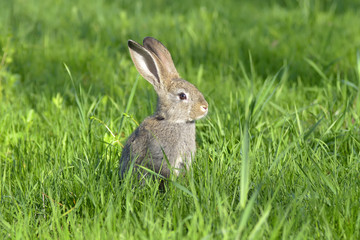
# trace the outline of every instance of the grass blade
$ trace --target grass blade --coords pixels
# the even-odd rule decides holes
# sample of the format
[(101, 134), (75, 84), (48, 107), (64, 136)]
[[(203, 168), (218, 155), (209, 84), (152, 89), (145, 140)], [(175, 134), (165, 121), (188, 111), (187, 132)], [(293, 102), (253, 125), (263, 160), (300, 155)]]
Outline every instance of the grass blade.
[(249, 184), (249, 179), (250, 175), (249, 173), (250, 169), (249, 154), (249, 139), (248, 124), (246, 121), (244, 128), (243, 134), (242, 149), (242, 159), (241, 170), (240, 191), (240, 204), (243, 209), (246, 205), (247, 200), (248, 196)]

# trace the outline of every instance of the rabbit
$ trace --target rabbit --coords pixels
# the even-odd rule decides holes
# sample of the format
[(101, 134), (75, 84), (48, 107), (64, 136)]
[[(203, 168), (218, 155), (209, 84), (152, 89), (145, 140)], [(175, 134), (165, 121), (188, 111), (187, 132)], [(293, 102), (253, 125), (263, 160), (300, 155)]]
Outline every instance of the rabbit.
[(203, 95), (194, 85), (183, 79), (179, 75), (175, 67), (170, 53), (164, 45), (159, 41), (151, 37), (146, 37), (143, 41), (143, 46), (132, 40), (128, 40), (128, 46), (132, 60), (137, 70), (154, 88), (157, 94), (157, 107), (155, 113), (151, 116), (147, 117), (131, 135), (127, 140), (122, 152), (120, 160), (120, 178), (122, 179), (133, 163), (134, 169), (133, 173), (137, 172), (140, 175), (139, 169), (144, 175), (148, 172), (139, 166), (147, 168), (169, 179), (171, 168), (177, 177), (183, 168), (189, 168), (196, 151), (195, 134), (195, 121), (206, 116), (208, 112), (208, 104)]

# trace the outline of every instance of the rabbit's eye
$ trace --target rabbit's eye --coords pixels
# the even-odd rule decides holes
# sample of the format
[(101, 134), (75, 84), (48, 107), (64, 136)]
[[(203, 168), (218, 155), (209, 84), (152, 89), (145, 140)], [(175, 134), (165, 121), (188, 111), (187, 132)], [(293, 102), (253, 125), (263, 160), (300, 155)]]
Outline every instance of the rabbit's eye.
[(181, 100), (186, 100), (187, 98), (186, 94), (182, 92), (182, 93), (179, 94), (180, 101)]

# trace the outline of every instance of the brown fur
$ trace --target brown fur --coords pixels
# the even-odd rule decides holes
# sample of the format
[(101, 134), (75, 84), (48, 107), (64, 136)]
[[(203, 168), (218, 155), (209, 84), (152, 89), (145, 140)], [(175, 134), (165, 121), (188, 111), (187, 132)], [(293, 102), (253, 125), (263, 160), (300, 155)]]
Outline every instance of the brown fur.
[[(190, 165), (196, 151), (195, 136), (195, 120), (202, 118), (207, 114), (208, 108), (208, 104), (199, 90), (193, 85), (180, 77), (174, 65), (170, 54), (163, 44), (153, 38), (148, 37), (144, 39), (143, 46), (131, 40), (128, 41), (129, 50), (133, 61), (138, 71), (148, 82), (152, 84), (158, 96), (157, 110), (154, 114), (144, 120), (128, 139), (123, 150), (120, 161), (120, 176), (123, 177), (132, 162), (134, 161), (134, 169), (138, 170), (140, 165), (152, 170), (168, 178), (173, 167), (175, 174), (179, 174), (179, 169)], [(187, 100), (180, 100), (180, 93), (186, 93)], [(170, 167), (165, 159), (165, 155), (170, 165)]]

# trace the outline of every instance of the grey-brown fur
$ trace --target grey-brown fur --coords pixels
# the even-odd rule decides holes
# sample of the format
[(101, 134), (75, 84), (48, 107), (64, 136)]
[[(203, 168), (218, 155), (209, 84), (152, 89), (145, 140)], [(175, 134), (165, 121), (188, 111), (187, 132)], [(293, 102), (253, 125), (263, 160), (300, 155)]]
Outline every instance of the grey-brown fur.
[[(180, 77), (176, 70), (169, 52), (160, 42), (153, 38), (148, 37), (143, 40), (143, 46), (131, 40), (128, 41), (129, 50), (133, 61), (138, 71), (148, 82), (152, 84), (158, 96), (157, 111), (151, 116), (146, 118), (128, 139), (123, 150), (120, 161), (120, 176), (123, 177), (133, 160), (134, 162), (134, 171), (138, 170), (140, 165), (155, 171), (166, 177), (169, 177), (170, 169), (164, 157), (165, 154), (176, 175), (184, 165), (190, 165), (196, 150), (195, 137), (195, 120), (202, 118), (207, 114), (208, 109), (208, 105), (203, 96), (195, 86)], [(186, 99), (183, 99), (183, 94), (185, 93)]]

